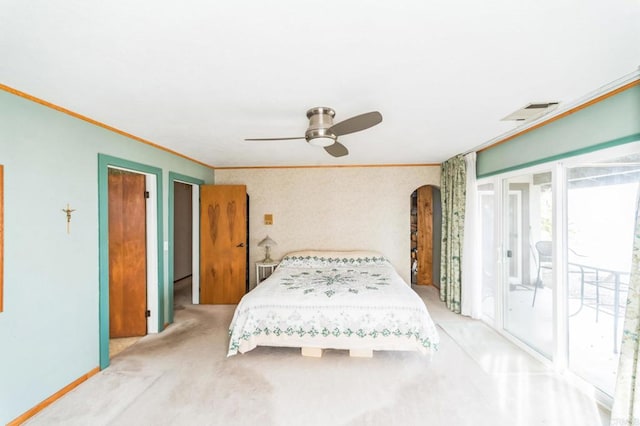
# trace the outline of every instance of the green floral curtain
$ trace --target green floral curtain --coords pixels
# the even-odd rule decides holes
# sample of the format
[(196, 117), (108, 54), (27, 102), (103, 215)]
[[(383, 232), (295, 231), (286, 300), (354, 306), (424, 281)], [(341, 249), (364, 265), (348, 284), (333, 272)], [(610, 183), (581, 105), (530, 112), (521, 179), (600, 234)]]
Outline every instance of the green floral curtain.
[(631, 271), (621, 349), (617, 374), (617, 380), (614, 397), (614, 402), (611, 415), (611, 425), (640, 425), (640, 376), (639, 366), (640, 342), (639, 338), (640, 330), (640, 190), (636, 204), (636, 216)]
[(440, 289), (440, 298), (447, 306), (451, 310), (457, 313), (461, 313), (461, 285), (462, 267), (461, 260), (463, 248), (463, 242), (465, 215), (466, 187), (466, 164), (463, 156), (459, 155), (444, 162), (441, 167), (441, 193), (442, 215), (442, 225)]

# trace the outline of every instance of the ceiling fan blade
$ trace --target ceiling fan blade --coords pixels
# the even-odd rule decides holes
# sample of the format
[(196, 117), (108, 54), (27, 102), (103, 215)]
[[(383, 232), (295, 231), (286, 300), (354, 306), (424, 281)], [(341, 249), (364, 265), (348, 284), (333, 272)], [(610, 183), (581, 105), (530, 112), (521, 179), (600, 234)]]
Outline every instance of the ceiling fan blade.
[(326, 147), (324, 147), (325, 151), (334, 157), (341, 157), (346, 155), (349, 153), (347, 148), (343, 145), (340, 143), (336, 141), (335, 143)]
[(288, 140), (292, 140), (305, 139), (305, 137), (283, 137), (281, 138), (255, 138), (243, 139), (246, 141), (269, 141)]
[(382, 121), (382, 116), (377, 110), (372, 112), (366, 113), (349, 118), (334, 125), (330, 128), (328, 130), (336, 136), (339, 136), (356, 132), (369, 128), (378, 124)]

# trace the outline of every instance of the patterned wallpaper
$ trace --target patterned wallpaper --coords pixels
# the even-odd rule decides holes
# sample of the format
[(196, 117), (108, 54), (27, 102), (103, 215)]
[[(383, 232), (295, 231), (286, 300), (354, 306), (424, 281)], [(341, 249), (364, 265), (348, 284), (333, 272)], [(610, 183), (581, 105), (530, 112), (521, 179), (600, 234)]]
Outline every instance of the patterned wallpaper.
[[(431, 184), (439, 186), (440, 166), (410, 166), (404, 167), (303, 168), (215, 170), (215, 184), (245, 184), (250, 198), (250, 258), (251, 286), (255, 285), (255, 261), (264, 258), (264, 250), (256, 244), (268, 234), (278, 245), (272, 248), (272, 258), (278, 259), (290, 251), (314, 249), (339, 250), (373, 250), (381, 252), (391, 261), (405, 281), (409, 282), (410, 256), (410, 197), (412, 192), (422, 185)], [(264, 225), (264, 214), (273, 213), (273, 225)]]

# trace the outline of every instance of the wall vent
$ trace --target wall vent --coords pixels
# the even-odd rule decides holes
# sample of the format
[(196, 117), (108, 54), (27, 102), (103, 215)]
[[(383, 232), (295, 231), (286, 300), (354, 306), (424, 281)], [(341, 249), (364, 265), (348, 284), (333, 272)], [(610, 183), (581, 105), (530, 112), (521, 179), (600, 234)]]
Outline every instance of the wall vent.
[(532, 120), (540, 117), (554, 110), (558, 107), (559, 102), (537, 102), (535, 103), (530, 103), (524, 107), (516, 111), (501, 119), (501, 121), (512, 121), (523, 122)]

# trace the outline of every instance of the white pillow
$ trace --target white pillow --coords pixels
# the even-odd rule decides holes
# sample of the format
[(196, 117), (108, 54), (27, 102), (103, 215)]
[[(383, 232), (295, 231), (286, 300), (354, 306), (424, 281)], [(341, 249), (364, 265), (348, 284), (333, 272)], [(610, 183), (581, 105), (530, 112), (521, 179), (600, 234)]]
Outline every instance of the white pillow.
[(325, 250), (305, 250), (301, 251), (297, 251), (288, 253), (283, 257), (308, 257), (341, 258), (353, 259), (370, 257), (384, 257), (381, 253), (374, 251), (359, 250), (347, 251)]
[(387, 264), (388, 262), (380, 253), (373, 251), (339, 251), (317, 250), (307, 250), (303, 251), (292, 252), (283, 257), (279, 267), (313, 268), (334, 267), (353, 267), (358, 266)]

